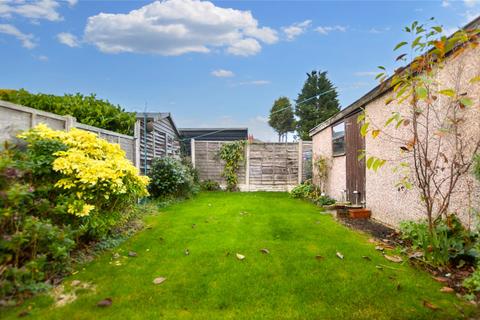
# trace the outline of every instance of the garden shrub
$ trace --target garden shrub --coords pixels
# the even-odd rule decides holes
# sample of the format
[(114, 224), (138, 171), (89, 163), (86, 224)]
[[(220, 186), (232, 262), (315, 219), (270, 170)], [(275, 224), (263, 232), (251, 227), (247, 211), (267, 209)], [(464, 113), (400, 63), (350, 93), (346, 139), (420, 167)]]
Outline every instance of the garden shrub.
[(131, 210), (138, 197), (147, 195), (146, 185), (149, 179), (138, 175), (138, 170), (130, 164), (118, 145), (113, 145), (91, 133), (75, 129), (68, 132), (51, 130), (46, 125), (40, 125), (18, 136), (22, 139), (15, 146), (7, 143), (0, 153), (0, 299), (32, 294), (47, 287), (46, 282), (69, 271), (72, 251), (83, 247), (92, 241), (103, 239), (131, 218)]
[(152, 197), (156, 198), (179, 197), (188, 197), (196, 192), (196, 188), (192, 171), (179, 160), (169, 157), (158, 158), (153, 161), (149, 174), (151, 181), (149, 187), (149, 191)]
[(106, 100), (99, 99), (93, 94), (85, 96), (78, 93), (74, 95), (68, 94), (61, 96), (40, 93), (36, 94), (31, 93), (23, 89), (18, 90), (0, 90), (0, 100), (2, 100), (61, 115), (70, 115), (76, 118), (81, 123), (133, 136), (133, 132), (136, 119), (134, 113), (127, 112), (118, 105), (114, 105)]
[(200, 183), (200, 189), (203, 191), (217, 191), (221, 190), (219, 183), (213, 180), (205, 180)]
[(292, 189), (290, 193), (293, 198), (298, 198), (307, 199), (311, 201), (320, 206), (326, 206), (334, 204), (337, 201), (327, 195), (322, 194), (319, 187), (312, 183), (311, 180), (306, 180), (306, 181), (298, 185)]
[(457, 265), (461, 260), (465, 261), (474, 262), (478, 255), (475, 245), (478, 239), (476, 234), (466, 229), (461, 223), (457, 216), (449, 214), (448, 219), (439, 219), (435, 221), (433, 230), (430, 233), (427, 222), (404, 221), (400, 224), (401, 238), (409, 242), (413, 249), (420, 250), (423, 254), (424, 261), (434, 266)]
[(246, 143), (245, 141), (234, 141), (236, 142), (226, 143), (221, 146), (219, 153), (219, 157), (225, 162), (224, 167), (223, 176), (226, 180), (227, 184), (227, 191), (238, 191), (238, 170), (240, 167), (244, 160), (244, 147)]

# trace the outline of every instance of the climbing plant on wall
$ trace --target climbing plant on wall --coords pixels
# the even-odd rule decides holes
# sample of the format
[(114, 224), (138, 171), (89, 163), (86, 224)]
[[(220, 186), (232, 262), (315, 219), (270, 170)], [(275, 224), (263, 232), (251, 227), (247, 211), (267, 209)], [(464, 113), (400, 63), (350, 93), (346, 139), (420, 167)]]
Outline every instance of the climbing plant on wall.
[(227, 143), (222, 145), (219, 152), (219, 156), (225, 163), (224, 168), (223, 175), (226, 180), (227, 184), (227, 191), (238, 191), (238, 170), (240, 166), (244, 160), (244, 148), (247, 141), (237, 141), (235, 142)]

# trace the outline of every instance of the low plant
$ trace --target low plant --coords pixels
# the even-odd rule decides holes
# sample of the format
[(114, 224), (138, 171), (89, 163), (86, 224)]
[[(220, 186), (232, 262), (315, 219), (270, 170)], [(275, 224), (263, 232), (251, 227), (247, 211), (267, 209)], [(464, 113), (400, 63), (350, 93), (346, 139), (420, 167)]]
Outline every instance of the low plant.
[(213, 180), (205, 180), (200, 183), (200, 189), (203, 191), (217, 191), (221, 190), (220, 184), (217, 182)]
[(195, 193), (196, 193), (196, 188), (192, 171), (179, 160), (169, 157), (158, 158), (153, 161), (152, 166), (149, 172), (149, 176), (151, 181), (149, 187), (149, 192), (153, 198), (184, 197), (188, 197)]
[(244, 149), (246, 142), (244, 141), (234, 141), (236, 142), (226, 143), (221, 146), (219, 153), (219, 157), (225, 162), (224, 167), (223, 176), (226, 180), (227, 184), (227, 191), (238, 191), (238, 171), (240, 167), (244, 160)]
[(322, 206), (327, 206), (332, 205), (336, 203), (336, 200), (327, 195), (322, 195), (315, 200), (315, 201), (317, 205)]
[(53, 279), (69, 271), (72, 251), (84, 247), (90, 243), (104, 239), (124, 226), (133, 216), (133, 208), (137, 198), (147, 194), (146, 185), (149, 181), (144, 177), (140, 177), (136, 168), (131, 165), (117, 145), (112, 145), (90, 133), (79, 130), (67, 132), (53, 130), (44, 125), (40, 125), (22, 134), (16, 144), (6, 143), (0, 154), (0, 300), (29, 295), (46, 288)]
[(309, 180), (307, 180), (301, 184), (298, 185), (293, 188), (290, 193), (293, 198), (317, 199), (321, 196), (321, 193), (319, 188)]
[(400, 223), (401, 239), (408, 241), (413, 249), (420, 250), (423, 254), (423, 260), (428, 263), (434, 266), (439, 266), (456, 265), (465, 261), (474, 262), (478, 256), (478, 252), (475, 247), (478, 235), (466, 229), (455, 215), (449, 215), (447, 219), (438, 219), (435, 223), (431, 233), (427, 222), (422, 222), (408, 221)]

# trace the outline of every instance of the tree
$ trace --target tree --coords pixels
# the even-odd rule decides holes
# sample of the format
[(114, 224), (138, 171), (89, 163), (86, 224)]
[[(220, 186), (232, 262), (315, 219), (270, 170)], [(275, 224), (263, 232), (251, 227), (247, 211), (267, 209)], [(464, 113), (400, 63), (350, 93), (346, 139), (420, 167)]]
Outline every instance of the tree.
[[(363, 122), (361, 133), (365, 136), (370, 135), (374, 139), (379, 138), (388, 139), (399, 151), (399, 159), (385, 159), (375, 155), (366, 154), (368, 168), (376, 171), (387, 162), (392, 162), (396, 170), (402, 173), (397, 187), (417, 190), (432, 234), (435, 222), (441, 219), (448, 219), (452, 195), (462, 191), (462, 182), (467, 179), (473, 163), (473, 155), (480, 151), (480, 137), (471, 133), (470, 127), (479, 121), (478, 107), (470, 96), (476, 92), (474, 85), (480, 81), (477, 69), (473, 68), (469, 71), (465, 66), (472, 64), (462, 60), (462, 53), (478, 47), (478, 30), (461, 30), (448, 38), (442, 35), (442, 26), (426, 26), (415, 22), (404, 29), (413, 39), (409, 42), (403, 41), (396, 45), (395, 50), (402, 49), (413, 53), (401, 53), (396, 60), (410, 63), (405, 67), (398, 68), (392, 76), (388, 78), (384, 67), (378, 67), (382, 70), (377, 76), (384, 85), (392, 88), (392, 92), (385, 102), (385, 107), (391, 111), (391, 117), (381, 123), (376, 123), (368, 113), (363, 113), (357, 121)], [(441, 77), (441, 70), (449, 76)]]
[(290, 100), (286, 97), (279, 97), (274, 103), (270, 111), (269, 120), (269, 124), (278, 134), (280, 143), (281, 137), (286, 135), (287, 133), (295, 130), (295, 125), (294, 112)]
[(295, 113), (298, 118), (296, 128), (300, 138), (303, 140), (310, 140), (309, 131), (319, 124), (332, 116), (340, 110), (336, 91), (332, 83), (327, 77), (327, 72), (313, 71), (311, 73), (307, 73), (307, 79), (296, 101)]

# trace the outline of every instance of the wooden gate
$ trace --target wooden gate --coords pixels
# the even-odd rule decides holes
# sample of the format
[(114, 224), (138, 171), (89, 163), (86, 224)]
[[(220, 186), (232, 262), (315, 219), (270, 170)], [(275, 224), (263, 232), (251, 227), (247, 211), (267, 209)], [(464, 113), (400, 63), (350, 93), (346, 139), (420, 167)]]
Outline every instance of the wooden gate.
[(345, 119), (345, 139), (346, 161), (346, 177), (347, 199), (353, 204), (361, 204), (365, 199), (365, 181), (366, 167), (364, 159), (358, 161), (358, 156), (360, 151), (365, 149), (365, 140), (360, 131), (361, 123), (357, 123), (358, 114), (355, 114)]

